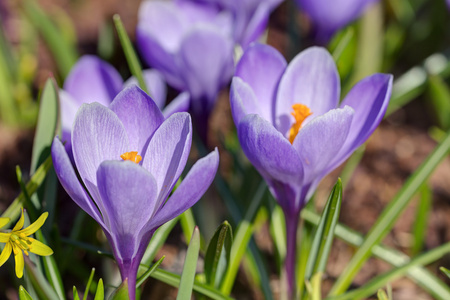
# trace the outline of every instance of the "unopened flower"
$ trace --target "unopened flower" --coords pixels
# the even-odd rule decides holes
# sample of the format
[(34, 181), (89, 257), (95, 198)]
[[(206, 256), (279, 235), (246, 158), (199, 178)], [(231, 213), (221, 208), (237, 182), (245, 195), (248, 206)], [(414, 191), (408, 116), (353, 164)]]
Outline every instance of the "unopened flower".
[(301, 10), (305, 12), (311, 20), (315, 36), (318, 42), (325, 43), (332, 37), (334, 33), (359, 17), (369, 5), (378, 0), (296, 0)]
[[(21, 218), (10, 232), (0, 232), (0, 243), (5, 243), (5, 246), (0, 255), (0, 267), (8, 260), (12, 252), (14, 254), (15, 262), (15, 269), (16, 275), (19, 279), (23, 276), (24, 262), (23, 254), (28, 256), (30, 252), (42, 256), (47, 256), (53, 254), (53, 250), (41, 242), (30, 237), (30, 235), (34, 234), (38, 229), (42, 227), (48, 215), (48, 212), (43, 213), (36, 221), (26, 228), (22, 228), (24, 224), (24, 214), (22, 209)], [(0, 218), (0, 228), (4, 226), (9, 222), (9, 218)]]
[(288, 242), (286, 263), (289, 283), (293, 287), (294, 279), (296, 231), (300, 211), (311, 197), (321, 179), (348, 158), (371, 134), (384, 116), (390, 97), (392, 85), (392, 75), (376, 74), (359, 81), (340, 104), (340, 80), (333, 58), (325, 49), (316, 47), (310, 48), (297, 55), (289, 65), (280, 53), (270, 46), (256, 44), (248, 48), (237, 66), (235, 76), (232, 81), (230, 97), (233, 118), (237, 128), (240, 143), (245, 154), (266, 181), (271, 192), (282, 208), (285, 214), (288, 237)]
[(52, 145), (52, 158), (56, 173), (61, 183), (71, 198), (101, 226), (111, 246), (123, 280), (128, 279), (130, 299), (135, 299), (136, 272), (145, 250), (155, 230), (164, 223), (179, 215), (197, 202), (212, 182), (218, 167), (218, 150), (214, 151), (196, 163), (173, 194), (167, 199), (185, 167), (190, 150), (192, 137), (191, 119), (188, 113), (175, 113), (166, 119), (151, 98), (136, 86), (131, 86), (119, 93), (108, 108), (98, 103), (83, 104), (77, 114), (72, 131), (72, 144), (74, 163), (82, 182), (80, 182), (61, 141), (56, 137)]

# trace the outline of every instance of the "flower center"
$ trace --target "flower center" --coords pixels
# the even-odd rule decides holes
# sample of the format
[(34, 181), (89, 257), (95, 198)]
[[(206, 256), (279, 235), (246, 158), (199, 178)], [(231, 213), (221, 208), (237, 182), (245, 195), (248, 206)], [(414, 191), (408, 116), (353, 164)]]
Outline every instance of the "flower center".
[(310, 108), (305, 105), (296, 103), (298, 104), (296, 104), (292, 105), (293, 111), (291, 114), (295, 119), (294, 123), (291, 127), (289, 133), (289, 140), (292, 145), (305, 119), (312, 114)]
[(125, 161), (126, 160), (127, 160), (131, 161), (137, 164), (142, 160), (142, 158), (138, 153), (137, 151), (129, 151), (131, 152), (126, 152), (119, 156)]
[[(28, 251), (32, 250), (31, 249), (32, 241), (22, 233), (18, 234), (14, 233), (12, 233), (10, 237), (11, 242), (13, 243), (20, 249), (28, 256)], [(15, 254), (17, 254), (16, 251)]]

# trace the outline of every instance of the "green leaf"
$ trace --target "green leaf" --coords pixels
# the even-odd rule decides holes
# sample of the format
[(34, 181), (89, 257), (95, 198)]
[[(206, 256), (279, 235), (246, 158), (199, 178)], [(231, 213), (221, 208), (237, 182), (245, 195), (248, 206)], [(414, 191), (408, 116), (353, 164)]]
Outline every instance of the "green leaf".
[(37, 269), (34, 265), (29, 259), (25, 259), (25, 268), (28, 276), (35, 291), (40, 299), (58, 300), (59, 298), (58, 296), (47, 281), (44, 275), (40, 272)]
[(409, 203), (413, 196), (427, 179), (438, 165), (443, 158), (446, 157), (450, 148), (450, 132), (448, 132), (445, 138), (434, 150), (408, 180), (394, 198), (387, 206), (365, 238), (364, 242), (347, 265), (345, 269), (341, 274), (330, 292), (330, 295), (337, 295), (343, 293), (349, 286), (360, 269), (372, 253), (372, 248), (382, 240), (390, 231), (401, 214)]
[[(217, 229), (210, 242), (207, 248), (204, 260), (204, 270), (206, 278), (208, 284), (215, 287), (220, 286), (221, 280), (223, 276), (225, 271), (227, 270), (230, 259), (230, 254), (231, 248), (233, 241), (232, 229), (230, 224), (225, 220)], [(221, 262), (222, 268), (219, 267), (219, 262)]]
[(342, 184), (339, 178), (329, 197), (326, 205), (324, 209), (315, 234), (309, 256), (306, 268), (305, 278), (309, 280), (313, 274), (316, 274), (320, 272), (324, 272), (328, 259), (334, 236), (334, 230), (338, 220), (342, 199)]
[(73, 296), (74, 300), (80, 300), (77, 290), (75, 286), (73, 286)]
[(148, 268), (143, 275), (139, 278), (138, 279), (136, 284), (136, 288), (139, 288), (151, 275), (160, 265), (163, 261), (165, 257), (166, 256), (162, 256), (157, 262), (152, 265), (152, 267)]
[(389, 300), (387, 295), (385, 291), (381, 289), (379, 290), (378, 290), (377, 294), (378, 300)]
[[(191, 234), (193, 231), (196, 225), (195, 221), (194, 216), (191, 209), (187, 209), (184, 213), (180, 215), (180, 224), (187, 244), (189, 244), (191, 236)], [(181, 182), (180, 180), (177, 182)]]
[(128, 290), (128, 279), (125, 279), (119, 287), (114, 291), (110, 297), (111, 300), (130, 300)]
[(306, 285), (308, 293), (308, 300), (320, 300), (322, 299), (321, 294), (321, 284), (323, 272), (318, 272), (312, 276), (311, 281), (307, 280)]
[(30, 0), (22, 1), (25, 14), (33, 25), (41, 34), (52, 53), (53, 57), (57, 63), (58, 68), (63, 77), (67, 76), (77, 59), (77, 55), (76, 48), (74, 44), (67, 43), (67, 41), (59, 30), (39, 6), (37, 1)]
[(19, 299), (22, 300), (33, 300), (33, 299), (22, 285), (20, 285), (19, 290)]
[[(26, 185), (27, 194), (30, 196), (35, 193), (38, 187), (42, 184), (45, 179), (48, 172), (52, 166), (52, 160), (50, 155), (36, 171), (29, 181)], [(10, 218), (10, 220), (14, 220), (18, 218), (21, 212), (21, 209), (26, 201), (25, 193), (24, 195), (23, 191), (11, 204), (5, 211), (1, 216), (2, 217)], [(6, 225), (7, 226), (11, 225), (11, 222)]]
[[(408, 270), (408, 276), (435, 298), (441, 300), (446, 300), (450, 299), (450, 288), (444, 283), (425, 268), (415, 267)], [(373, 255), (385, 261), (395, 267), (398, 267), (409, 262), (410, 258), (402, 252), (380, 245), (375, 245), (372, 250)], [(359, 233), (341, 224), (337, 224), (335, 231), (335, 236), (353, 246), (358, 247), (364, 242), (363, 236)], [(302, 209), (301, 216), (303, 220), (314, 225), (319, 223), (320, 216), (308, 209)]]
[(200, 234), (197, 226), (196, 228), (195, 226), (192, 236), (187, 252), (183, 269), (180, 283), (177, 296), (177, 300), (190, 300), (192, 293), (194, 280), (196, 272), (197, 263), (200, 247)]
[(98, 286), (97, 284), (97, 289), (95, 295), (94, 300), (103, 300), (105, 299), (104, 294), (104, 288), (102, 279), (99, 279)]
[(429, 96), (433, 105), (435, 113), (441, 127), (445, 129), (450, 129), (450, 89), (440, 76), (434, 75), (435, 76), (430, 76), (428, 81), (429, 85)]
[(131, 72), (136, 78), (138, 82), (141, 89), (151, 96), (150, 92), (145, 82), (142, 72), (142, 68), (140, 64), (137, 56), (134, 50), (130, 40), (119, 15), (115, 14), (113, 18), (116, 29), (118, 33), (119, 39), (123, 49)]
[[(194, 280), (193, 290), (203, 295), (212, 299), (219, 300), (231, 300), (232, 298), (228, 296), (223, 294), (219, 291), (207, 285)], [(164, 270), (160, 269), (156, 269), (150, 276), (158, 280), (174, 287), (178, 287), (180, 284), (180, 275), (174, 274)]]
[(95, 268), (92, 268), (88, 281), (86, 285), (85, 291), (83, 296), (83, 300), (86, 300), (90, 289), (91, 283), (92, 283), (95, 272)]
[(329, 298), (330, 300), (359, 299), (367, 298), (372, 294), (378, 289), (390, 282), (404, 275), (407, 271), (413, 267), (421, 265), (426, 265), (431, 263), (450, 253), (450, 242), (449, 242), (412, 259), (410, 262), (399, 267), (395, 268), (390, 271), (378, 276), (371, 280), (363, 286), (357, 289), (351, 291), (345, 294), (338, 296)]
[(450, 270), (448, 270), (448, 269), (444, 267), (441, 267), (439, 268), (441, 272), (443, 272), (450, 280)]
[(429, 186), (425, 182), (420, 189), (420, 196), (419, 203), (416, 210), (416, 215), (415, 220), (412, 231), (413, 235), (413, 243), (411, 251), (413, 257), (420, 253), (423, 248), (424, 244), (429, 215), (431, 207), (432, 201), (432, 192)]

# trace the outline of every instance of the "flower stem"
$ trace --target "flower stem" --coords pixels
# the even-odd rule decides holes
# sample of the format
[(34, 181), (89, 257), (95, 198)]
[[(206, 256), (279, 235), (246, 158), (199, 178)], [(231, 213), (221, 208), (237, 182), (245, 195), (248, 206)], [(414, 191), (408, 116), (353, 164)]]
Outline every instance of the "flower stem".
[(299, 214), (285, 211), (286, 233), (286, 256), (284, 264), (287, 282), (288, 299), (295, 299), (296, 287), (295, 283), (296, 281), (295, 270), (296, 270), (297, 230), (299, 219)]

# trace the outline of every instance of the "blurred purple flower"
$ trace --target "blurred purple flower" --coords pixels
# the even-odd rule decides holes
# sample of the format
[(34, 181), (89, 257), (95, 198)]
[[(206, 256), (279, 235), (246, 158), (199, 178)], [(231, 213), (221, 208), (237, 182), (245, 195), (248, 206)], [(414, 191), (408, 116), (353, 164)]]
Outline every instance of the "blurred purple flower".
[(296, 0), (301, 9), (308, 15), (312, 22), (314, 27), (314, 32), (316, 40), (321, 43), (326, 43), (334, 34), (337, 31), (356, 19), (364, 12), (368, 5), (379, 0)]
[[(78, 60), (65, 80), (63, 90), (60, 91), (61, 114), (62, 126), (62, 140), (66, 142), (65, 146), (70, 156), (72, 156), (71, 141), (71, 131), (75, 116), (80, 106), (84, 103), (88, 103), (97, 102), (105, 106), (109, 106), (114, 98), (123, 88), (132, 84), (137, 83), (137, 79), (131, 78), (124, 84), (122, 78), (115, 68), (108, 63), (92, 55), (85, 55)], [(144, 77), (153, 99), (160, 109), (163, 109), (166, 100), (167, 92), (166, 85), (161, 74), (156, 70), (144, 70)], [(189, 107), (189, 93), (182, 93), (171, 102), (162, 112), (166, 118), (175, 112), (187, 111)]]
[(191, 98), (190, 110), (192, 113), (197, 130), (203, 138), (206, 138), (206, 127), (208, 118), (213, 108), (219, 90), (230, 81), (234, 67), (233, 55), (234, 51), (234, 42), (232, 37), (233, 21), (231, 13), (221, 10), (216, 7), (189, 1), (178, 1), (174, 2), (160, 1), (145, 1), (140, 5), (137, 32), (137, 45), (146, 63), (162, 72), (168, 83), (177, 90), (190, 92)]
[(123, 280), (128, 278), (130, 299), (135, 299), (136, 272), (145, 250), (155, 230), (164, 223), (177, 216), (196, 203), (210, 185), (217, 171), (219, 159), (217, 149), (196, 163), (170, 198), (166, 201), (184, 168), (190, 151), (192, 135), (191, 119), (188, 113), (175, 113), (165, 120), (161, 112), (149, 96), (136, 86), (132, 86), (119, 93), (108, 108), (98, 103), (83, 104), (77, 113), (72, 132), (72, 143), (75, 166), (82, 181), (78, 180), (75, 170), (60, 140), (55, 138), (52, 147), (52, 158), (56, 173), (62, 185), (73, 200), (85, 211), (100, 224), (111, 246)]
[(310, 48), (297, 55), (289, 65), (280, 53), (270, 46), (255, 44), (248, 48), (236, 68), (236, 73), (231, 85), (230, 99), (233, 118), (237, 128), (240, 143), (245, 154), (267, 183), (271, 192), (283, 209), (286, 219), (288, 242), (286, 262), (289, 284), (293, 288), (294, 278), (296, 231), (300, 211), (311, 197), (321, 179), (342, 163), (370, 136), (384, 116), (390, 97), (392, 85), (392, 75), (376, 74), (368, 77), (357, 83), (340, 104), (340, 80), (333, 58), (325, 49), (316, 47)]
[(284, 0), (242, 0), (238, 1), (232, 0), (182, 0), (182, 1), (203, 3), (209, 5), (216, 5), (221, 10), (231, 12), (233, 19), (233, 35), (235, 42), (241, 45), (244, 49), (252, 42), (259, 38), (265, 29), (271, 12)]

